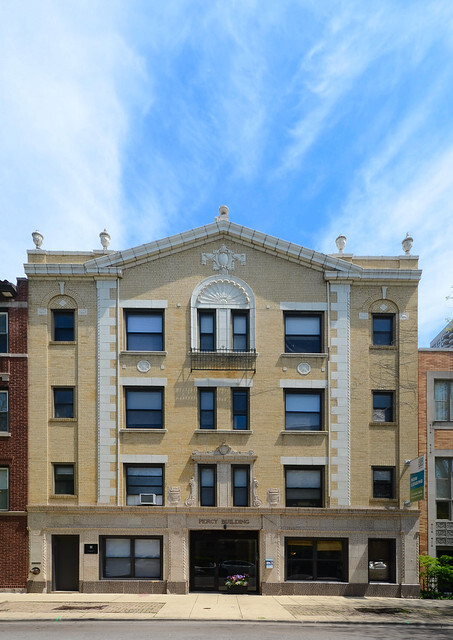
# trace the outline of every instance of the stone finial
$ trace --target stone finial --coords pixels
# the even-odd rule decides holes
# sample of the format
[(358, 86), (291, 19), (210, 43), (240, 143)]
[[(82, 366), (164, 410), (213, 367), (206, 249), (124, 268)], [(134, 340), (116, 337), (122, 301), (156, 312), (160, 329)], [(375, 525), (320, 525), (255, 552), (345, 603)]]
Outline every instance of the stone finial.
[(224, 221), (229, 222), (229, 208), (225, 205), (221, 205), (219, 208), (219, 216), (216, 216), (215, 220), (216, 222), (220, 221)]
[(347, 240), (346, 236), (340, 234), (335, 240), (338, 251), (340, 255), (343, 254), (343, 251), (346, 245)]
[(111, 238), (106, 229), (104, 229), (99, 235), (102, 247), (106, 251), (110, 243)]
[(406, 255), (410, 255), (410, 251), (412, 247), (413, 243), (413, 238), (409, 235), (408, 231), (406, 235), (402, 242), (402, 247)]
[(33, 241), (35, 245), (36, 249), (40, 249), (43, 242), (44, 236), (37, 230), (32, 233), (32, 235)]

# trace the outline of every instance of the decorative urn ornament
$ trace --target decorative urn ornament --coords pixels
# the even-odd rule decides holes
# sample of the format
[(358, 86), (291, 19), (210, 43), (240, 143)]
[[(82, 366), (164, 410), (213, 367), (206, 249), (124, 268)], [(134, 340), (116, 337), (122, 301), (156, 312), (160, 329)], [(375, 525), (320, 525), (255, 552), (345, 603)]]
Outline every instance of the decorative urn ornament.
[(110, 243), (111, 238), (106, 229), (104, 229), (99, 235), (102, 247), (106, 251)]
[(339, 254), (342, 254), (344, 249), (346, 245), (347, 240), (346, 236), (340, 234), (336, 239), (336, 244)]
[(410, 251), (412, 247), (413, 243), (413, 239), (409, 234), (407, 231), (406, 237), (403, 239), (402, 244), (403, 249), (406, 255), (410, 255)]
[(43, 242), (44, 236), (37, 230), (32, 233), (32, 235), (33, 241), (35, 245), (36, 249), (40, 249)]

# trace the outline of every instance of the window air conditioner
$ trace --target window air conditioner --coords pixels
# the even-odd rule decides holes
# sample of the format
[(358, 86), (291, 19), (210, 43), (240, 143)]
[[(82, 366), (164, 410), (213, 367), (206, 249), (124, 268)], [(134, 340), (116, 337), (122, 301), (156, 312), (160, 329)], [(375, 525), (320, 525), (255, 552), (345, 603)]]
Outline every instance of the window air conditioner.
[(157, 503), (157, 498), (156, 494), (152, 493), (148, 494), (139, 494), (139, 504), (142, 505), (156, 505)]

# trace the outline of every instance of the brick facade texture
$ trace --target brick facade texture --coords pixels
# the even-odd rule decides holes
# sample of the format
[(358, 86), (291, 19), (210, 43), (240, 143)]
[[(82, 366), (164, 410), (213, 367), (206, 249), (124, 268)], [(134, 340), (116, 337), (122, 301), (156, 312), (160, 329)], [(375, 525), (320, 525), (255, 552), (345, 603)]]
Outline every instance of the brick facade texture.
[(28, 281), (24, 279), (17, 279), (17, 295), (10, 303), (0, 299), (0, 311), (8, 311), (8, 354), (24, 354), (24, 358), (6, 355), (0, 356), (0, 372), (9, 374), (9, 379), (0, 381), (0, 389), (8, 390), (9, 410), (9, 436), (0, 437), (0, 466), (9, 468), (9, 510), (7, 514), (0, 513), (0, 589), (25, 589), (28, 571), (28, 540), (26, 515), (28, 474), (27, 467), (28, 441), (28, 362), (26, 357), (27, 351), (27, 313)]

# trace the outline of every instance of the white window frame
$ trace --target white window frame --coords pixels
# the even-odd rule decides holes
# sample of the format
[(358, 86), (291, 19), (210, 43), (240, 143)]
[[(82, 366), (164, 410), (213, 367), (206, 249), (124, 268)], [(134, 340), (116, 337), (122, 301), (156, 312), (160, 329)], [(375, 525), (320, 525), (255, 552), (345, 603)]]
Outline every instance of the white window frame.
[(9, 347), (9, 329), (8, 320), (9, 320), (8, 316), (8, 312), (6, 312), (0, 311), (0, 317), (5, 317), (5, 332), (1, 332), (3, 333), (1, 334), (6, 336), (6, 349), (3, 353), (8, 353)]
[(5, 466), (6, 467), (1, 466), (3, 467), (0, 467), (0, 473), (2, 476), (1, 472), (5, 472), (6, 480), (6, 488), (2, 490), (6, 492), (6, 508), (4, 508), (0, 507), (0, 511), (9, 511), (9, 468)]
[[(2, 429), (0, 426), (0, 433), (9, 433), (9, 394), (8, 390), (2, 389), (0, 389), (0, 396), (4, 396), (6, 398), (5, 407), (6, 405), (6, 410), (0, 412), (2, 414), (6, 414), (6, 428)], [(1, 408), (1, 403), (0, 406)]]

